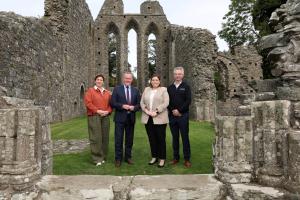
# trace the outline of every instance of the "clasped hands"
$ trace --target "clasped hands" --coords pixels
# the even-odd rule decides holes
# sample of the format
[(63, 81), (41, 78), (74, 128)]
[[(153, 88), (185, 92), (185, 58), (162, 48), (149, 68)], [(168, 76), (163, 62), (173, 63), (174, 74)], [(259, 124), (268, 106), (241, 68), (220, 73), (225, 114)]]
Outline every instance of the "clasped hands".
[(108, 111), (98, 110), (97, 109), (97, 114), (98, 114), (103, 117), (108, 115), (110, 113)]
[(153, 111), (149, 111), (148, 109), (145, 109), (145, 113), (150, 116), (152, 117), (156, 117), (158, 115), (157, 112)]
[(134, 109), (135, 107), (131, 105), (124, 104), (123, 106), (122, 104), (122, 108), (128, 111), (134, 111)]
[(172, 110), (172, 114), (177, 117), (183, 116), (182, 115), (177, 109), (173, 109), (175, 110)]

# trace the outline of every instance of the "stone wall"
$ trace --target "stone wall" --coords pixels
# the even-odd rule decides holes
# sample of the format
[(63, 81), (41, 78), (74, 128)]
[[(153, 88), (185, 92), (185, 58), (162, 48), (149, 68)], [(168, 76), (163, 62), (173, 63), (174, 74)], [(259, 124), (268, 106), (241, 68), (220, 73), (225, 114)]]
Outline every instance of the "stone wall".
[[(300, 186), (299, 171), (299, 111), (300, 91), (298, 83), (300, 79), (298, 66), (299, 64), (299, 21), (298, 21), (300, 0), (289, 0), (272, 14), (272, 23), (277, 33), (262, 38), (261, 45), (261, 50), (268, 55), (269, 62), (273, 65), (272, 74), (278, 78), (271, 80), (255, 80), (253, 87), (255, 93), (244, 94), (238, 98), (240, 104), (239, 108), (243, 107), (248, 110), (244, 116), (237, 112), (233, 115), (222, 113), (217, 113), (216, 126), (216, 132), (215, 157), (214, 161), (217, 177), (225, 182), (231, 184), (229, 191), (232, 199), (238, 199), (249, 198), (255, 196), (264, 199), (259, 193), (269, 193), (260, 191), (255, 192), (256, 188), (244, 190), (240, 184), (249, 183), (276, 188), (280, 188), (282, 196), (280, 198), (275, 195), (272, 199), (299, 199)], [(240, 196), (232, 190), (240, 190)], [(249, 125), (245, 126), (247, 120)], [(246, 162), (246, 166), (241, 164)]]
[(40, 180), (41, 175), (47, 175), (52, 174), (52, 147), (50, 130), (51, 110), (49, 107), (41, 107), (33, 106), (33, 102), (31, 101), (7, 97), (4, 98), (0, 97), (5, 104), (0, 110), (0, 199), (10, 199), (11, 195), (18, 193), (22, 193), (35, 190), (35, 183)]
[(65, 120), (80, 115), (84, 114), (84, 108), (82, 102), (82, 98), (84, 91), (88, 84), (90, 70), (93, 64), (93, 22), (92, 17), (84, 0), (80, 1), (45, 1), (45, 17), (40, 19), (34, 18), (26, 18), (12, 13), (0, 12), (0, 54), (1, 62), (0, 85), (7, 87), (7, 95), (19, 98), (32, 99), (35, 104), (51, 106), (53, 110), (53, 121)]
[(248, 94), (255, 93), (254, 89), (251, 85), (252, 82), (263, 79), (261, 64), (262, 66), (262, 57), (258, 53), (254, 46), (236, 46), (232, 51), (224, 52), (218, 52), (218, 66), (216, 71), (221, 74), (221, 82), (223, 87), (219, 92), (224, 93), (219, 95), (220, 99), (218, 100), (227, 100), (235, 97), (239, 97), (243, 94)]
[(61, 119), (64, 120), (84, 114), (83, 97), (84, 90), (90, 85), (94, 77), (91, 73), (94, 63), (93, 44), (94, 46), (93, 29), (93, 19), (87, 4), (84, 0), (71, 1), (51, 0), (45, 0), (45, 19), (49, 21), (52, 27), (62, 39), (63, 53), (61, 54), (63, 61), (61, 77), (63, 77), (63, 83), (60, 91), (63, 93), (61, 101)]
[(191, 86), (193, 99), (191, 109), (191, 114), (192, 118), (199, 120), (214, 121), (214, 116), (216, 96), (216, 91), (214, 83), (214, 72), (216, 65), (217, 51), (217, 47), (214, 34), (213, 36), (209, 31), (202, 29), (198, 29), (187, 27), (172, 25), (171, 30), (170, 57), (169, 77), (173, 77), (173, 68), (179, 66), (184, 67), (185, 71), (186, 80)]
[(60, 119), (60, 114), (59, 110), (62, 97), (61, 86), (64, 80), (62, 73), (63, 61), (61, 40), (56, 37), (49, 25), (49, 22), (43, 19), (29, 18), (25, 18), (21, 16), (10, 13), (0, 12), (0, 54), (1, 62), (0, 85), (6, 87), (7, 91), (6, 90), (7, 95), (19, 98), (33, 99), (36, 104), (51, 106), (55, 112), (53, 114), (54, 119)]
[(109, 80), (109, 70), (108, 39), (108, 35), (114, 33), (117, 39), (116, 55), (117, 75), (117, 83), (121, 83), (121, 73), (128, 70), (128, 32), (132, 29), (136, 32), (137, 38), (137, 82), (136, 84), (141, 91), (148, 85), (149, 76), (148, 51), (148, 39), (150, 34), (154, 34), (156, 37), (156, 73), (161, 75), (162, 79), (162, 85), (167, 85), (169, 82), (169, 53), (168, 49), (169, 45), (169, 28), (170, 24), (161, 6), (158, 1), (146, 1), (141, 4), (140, 8), (141, 12), (136, 14), (130, 14), (124, 13), (124, 6), (122, 0), (114, 1), (116, 0), (106, 0), (103, 5), (95, 22), (95, 69), (93, 69), (93, 74), (101, 73), (105, 74), (107, 80)]

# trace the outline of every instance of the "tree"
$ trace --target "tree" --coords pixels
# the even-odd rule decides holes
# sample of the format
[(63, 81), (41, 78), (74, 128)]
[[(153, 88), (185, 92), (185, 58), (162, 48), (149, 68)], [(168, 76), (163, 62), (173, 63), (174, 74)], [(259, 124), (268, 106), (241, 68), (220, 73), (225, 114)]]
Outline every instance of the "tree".
[[(273, 12), (288, 0), (256, 0), (252, 12), (253, 18), (253, 22), (255, 27), (259, 32), (261, 37), (264, 36), (274, 33), (275, 31), (272, 26), (269, 20)], [(262, 64), (263, 74), (264, 78), (274, 78), (272, 74), (271, 75), (272, 66), (267, 58), (268, 52), (260, 52), (263, 57), (263, 66)]]
[[(270, 18), (272, 13), (275, 9), (279, 8), (281, 4), (286, 3), (287, 0), (231, 0), (231, 4), (229, 7), (229, 12), (222, 18), (226, 21), (222, 25), (222, 30), (218, 33), (220, 37), (226, 41), (229, 45), (230, 49), (232, 50), (234, 46), (245, 45), (255, 45), (261, 37), (274, 33), (274, 31), (270, 22)], [(262, 54), (264, 61), (262, 66), (263, 70), (264, 78), (272, 78), (271, 71), (271, 67), (266, 58), (267, 56), (266, 52), (262, 52)]]
[(114, 33), (110, 33), (108, 37), (109, 41), (108, 44), (109, 44), (108, 48), (109, 64), (109, 85), (110, 87), (114, 87), (117, 83), (117, 38), (115, 34)]
[(258, 30), (260, 34), (260, 36), (265, 36), (270, 34), (274, 32), (269, 20), (271, 16), (271, 15), (276, 9), (280, 7), (280, 5), (286, 3), (287, 0), (256, 0), (252, 10), (253, 22), (256, 30)]
[(231, 4), (229, 7), (229, 12), (222, 19), (226, 21), (222, 25), (222, 30), (218, 33), (220, 37), (226, 41), (231, 49), (236, 46), (245, 45), (255, 44), (260, 37), (258, 32), (256, 31), (252, 21), (252, 13), (253, 7), (255, 3), (255, 0), (231, 0)]

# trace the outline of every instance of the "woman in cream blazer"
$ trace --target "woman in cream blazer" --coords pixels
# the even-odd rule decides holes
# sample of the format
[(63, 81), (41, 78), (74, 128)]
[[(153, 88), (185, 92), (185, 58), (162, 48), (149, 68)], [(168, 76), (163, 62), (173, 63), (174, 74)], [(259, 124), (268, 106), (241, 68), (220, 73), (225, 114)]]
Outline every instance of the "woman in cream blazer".
[(164, 167), (165, 163), (166, 155), (166, 127), (168, 122), (169, 124), (168, 113), (167, 108), (169, 104), (169, 96), (166, 88), (160, 86), (160, 77), (157, 75), (152, 75), (150, 82), (150, 87), (146, 87), (142, 95), (141, 102), (142, 115), (141, 120), (145, 126), (147, 133), (151, 149), (152, 159), (149, 163), (149, 165), (154, 165), (159, 159), (158, 167)]

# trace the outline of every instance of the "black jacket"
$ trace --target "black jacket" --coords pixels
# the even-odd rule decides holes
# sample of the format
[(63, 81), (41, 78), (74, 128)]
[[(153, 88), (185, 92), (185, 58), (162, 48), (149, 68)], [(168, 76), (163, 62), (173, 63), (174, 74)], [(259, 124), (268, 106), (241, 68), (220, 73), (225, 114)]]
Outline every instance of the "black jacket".
[(190, 87), (186, 82), (182, 82), (177, 89), (174, 84), (173, 84), (168, 87), (168, 91), (170, 99), (170, 104), (169, 102), (168, 110), (171, 111), (177, 108), (180, 113), (184, 113), (189, 112), (189, 106), (191, 103), (191, 91)]
[[(127, 102), (125, 94), (124, 85), (118, 85), (120, 86), (116, 86), (113, 91), (111, 101), (111, 106), (115, 109), (115, 113), (114, 120), (116, 122), (121, 122), (121, 123), (126, 121), (128, 113), (127, 110), (126, 110), (121, 107), (125, 104), (127, 104)], [(135, 111), (130, 112), (131, 121), (134, 122), (135, 122), (135, 114), (140, 108), (140, 95), (139, 91), (135, 87), (131, 87), (131, 104), (135, 107), (134, 110)]]

